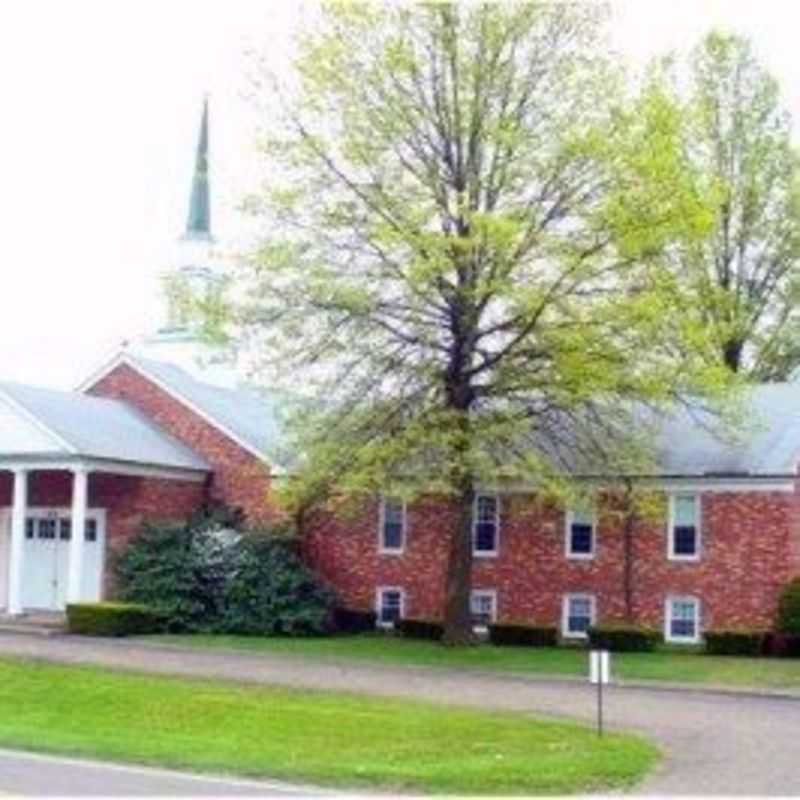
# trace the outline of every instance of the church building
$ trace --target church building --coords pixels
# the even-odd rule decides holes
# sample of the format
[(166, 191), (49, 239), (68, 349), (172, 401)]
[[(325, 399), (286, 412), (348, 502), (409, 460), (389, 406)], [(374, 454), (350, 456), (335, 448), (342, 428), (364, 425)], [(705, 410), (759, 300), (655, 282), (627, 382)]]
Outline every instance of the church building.
[[(240, 509), (251, 523), (274, 516), (273, 482), (287, 471), (281, 460), (281, 402), (269, 394), (238, 382), (235, 368), (203, 345), (173, 300), (160, 330), (118, 350), (72, 393), (0, 381), (0, 609), (13, 616), (39, 610), (60, 611), (68, 602), (102, 600), (111, 594), (110, 554), (135, 535), (147, 518), (184, 520), (204, 502), (216, 500)], [(800, 383), (757, 386), (752, 395), (753, 412), (764, 424), (738, 444), (722, 443), (686, 418), (667, 424), (659, 450), (660, 474), (648, 478), (666, 496), (669, 512), (665, 521), (638, 521), (627, 562), (620, 520), (602, 509), (593, 513), (537, 503), (530, 490), (479, 490), (474, 509), (472, 607), (477, 624), (492, 621), (557, 625), (565, 638), (582, 638), (590, 624), (621, 620), (629, 602), (636, 621), (662, 629), (668, 642), (693, 644), (710, 628), (770, 627), (781, 587), (800, 574)], [(302, 544), (308, 562), (336, 593), (342, 606), (377, 611), (380, 624), (390, 626), (401, 616), (435, 619), (442, 614), (448, 534), (454, 510), (443, 498), (424, 497), (408, 505), (392, 497), (374, 497), (358, 519), (318, 516)], [(201, 123), (186, 228), (178, 243), (177, 275), (211, 292), (217, 279), (208, 172), (209, 122), (206, 102)], [(629, 598), (625, 596), (626, 563), (630, 566)]]

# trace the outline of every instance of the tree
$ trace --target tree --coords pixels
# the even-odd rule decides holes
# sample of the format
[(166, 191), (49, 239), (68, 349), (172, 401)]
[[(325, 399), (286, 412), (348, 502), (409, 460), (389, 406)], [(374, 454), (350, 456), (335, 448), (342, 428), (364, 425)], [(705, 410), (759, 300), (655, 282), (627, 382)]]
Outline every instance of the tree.
[(725, 383), (697, 321), (681, 312), (680, 288), (663, 266), (663, 250), (678, 225), (686, 242), (705, 231), (703, 210), (692, 193), (664, 189), (674, 176), (674, 147), (641, 147), (652, 135), (672, 137), (676, 128), (667, 102), (646, 100), (658, 132), (636, 123), (613, 101), (621, 78), (603, 53), (601, 15), (596, 4), (498, 3), (494, 4), (335, 4), (327, 7), (318, 29), (301, 41), (293, 86), (265, 86), (282, 99), (263, 141), (271, 186), (249, 206), (264, 224), (264, 242), (231, 278), (226, 291), (205, 314), (258, 357), (267, 377), (306, 385), (320, 401), (314, 412), (306, 405), (297, 426), (299, 449), (304, 455), (286, 494), (297, 504), (382, 490), (407, 496), (425, 491), (449, 497), (453, 510), (445, 593), (445, 641), (456, 642), (471, 638), (469, 604), (475, 487), (535, 482), (542, 491), (567, 492), (569, 471), (591, 475), (615, 468), (634, 473), (650, 455), (641, 405), (662, 408), (687, 391), (711, 398)]
[(687, 168), (714, 214), (714, 222), (705, 241), (676, 249), (676, 268), (692, 286), (698, 306), (707, 324), (712, 327), (723, 357), (729, 368), (759, 380), (785, 380), (800, 362), (800, 203), (798, 157), (792, 145), (790, 119), (781, 104), (778, 84), (756, 57), (747, 38), (711, 32), (695, 49), (691, 63), (690, 93), (685, 103), (685, 125), (682, 146)]

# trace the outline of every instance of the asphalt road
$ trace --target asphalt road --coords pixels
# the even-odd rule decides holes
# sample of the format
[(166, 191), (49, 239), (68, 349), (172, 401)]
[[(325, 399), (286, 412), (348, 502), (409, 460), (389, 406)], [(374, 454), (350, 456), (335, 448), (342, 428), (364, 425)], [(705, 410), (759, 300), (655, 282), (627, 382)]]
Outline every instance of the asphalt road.
[(166, 770), (108, 764), (83, 760), (0, 750), (0, 795), (53, 797), (60, 796), (148, 796), (253, 797), (288, 797), (309, 796), (313, 790), (292, 787), (284, 784), (202, 776)]
[[(437, 703), (558, 716), (593, 722), (596, 710), (594, 689), (584, 683), (475, 672), (302, 658), (274, 654), (213, 651), (165, 646), (128, 640), (104, 640), (62, 636), (48, 637), (0, 635), (0, 655), (17, 655), (70, 663), (89, 663), (113, 668), (308, 688), (356, 691), (378, 695), (417, 698)], [(666, 756), (658, 769), (636, 790), (636, 794), (670, 795), (743, 795), (800, 796), (800, 695), (793, 698), (617, 686), (607, 690), (606, 718), (611, 728), (641, 732), (656, 741)]]

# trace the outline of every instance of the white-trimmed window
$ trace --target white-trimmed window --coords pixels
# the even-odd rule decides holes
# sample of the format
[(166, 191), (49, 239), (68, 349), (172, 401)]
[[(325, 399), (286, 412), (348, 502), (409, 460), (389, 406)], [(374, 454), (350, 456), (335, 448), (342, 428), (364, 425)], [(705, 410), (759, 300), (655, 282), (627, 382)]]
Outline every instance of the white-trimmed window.
[(401, 498), (385, 496), (381, 498), (379, 518), (379, 552), (396, 554), (404, 552), (407, 523), (406, 502)]
[(700, 556), (700, 496), (696, 494), (684, 493), (670, 495), (669, 510), (668, 555), (671, 560), (698, 560)]
[(665, 614), (665, 638), (667, 642), (694, 644), (700, 642), (700, 631), (701, 609), (699, 598), (690, 596), (669, 596), (666, 601)]
[(596, 613), (596, 603), (594, 595), (588, 594), (569, 594), (564, 596), (562, 616), (562, 635), (566, 638), (586, 638), (588, 629), (595, 623)]
[(485, 629), (496, 621), (497, 603), (497, 595), (496, 590), (479, 589), (481, 590), (472, 590), (470, 597), (470, 602), (472, 621), (473, 626), (477, 629)]
[(485, 494), (478, 494), (475, 499), (473, 514), (473, 553), (477, 556), (496, 556), (498, 552), (499, 526), (499, 503), (497, 495)]
[(404, 616), (405, 600), (405, 593), (403, 589), (398, 587), (379, 587), (376, 592), (376, 604), (377, 624), (382, 627), (394, 627), (395, 623)]
[(568, 509), (566, 513), (565, 526), (566, 545), (565, 549), (567, 557), (573, 559), (591, 559), (595, 556), (596, 536), (595, 516), (593, 512), (579, 509)]

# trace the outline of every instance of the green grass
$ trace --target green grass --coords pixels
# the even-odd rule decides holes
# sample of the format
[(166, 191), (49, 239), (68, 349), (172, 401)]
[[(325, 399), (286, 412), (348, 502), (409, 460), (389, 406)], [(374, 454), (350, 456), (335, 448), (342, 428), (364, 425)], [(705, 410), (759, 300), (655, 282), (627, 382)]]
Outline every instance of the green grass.
[(653, 746), (638, 737), (614, 733), (600, 740), (591, 729), (577, 724), (543, 720), (507, 713), (487, 713), (429, 704), (330, 692), (313, 692), (164, 677), (0, 658), (0, 746), (82, 755), (107, 759), (226, 772), (338, 786), (429, 792), (543, 794), (593, 791), (632, 785), (654, 764), (658, 754)]
[[(587, 652), (578, 648), (520, 648), (485, 645), (448, 648), (432, 642), (406, 640), (381, 634), (301, 639), (192, 635), (154, 637), (153, 641), (207, 648), (223, 648), (286, 654), (303, 657), (364, 660), (387, 663), (556, 675), (584, 676), (587, 671)], [(713, 656), (697, 652), (678, 652), (665, 650), (653, 653), (618, 653), (613, 656), (612, 672), (616, 678), (632, 680), (656, 680), (737, 687), (770, 688), (800, 688), (800, 660)]]

